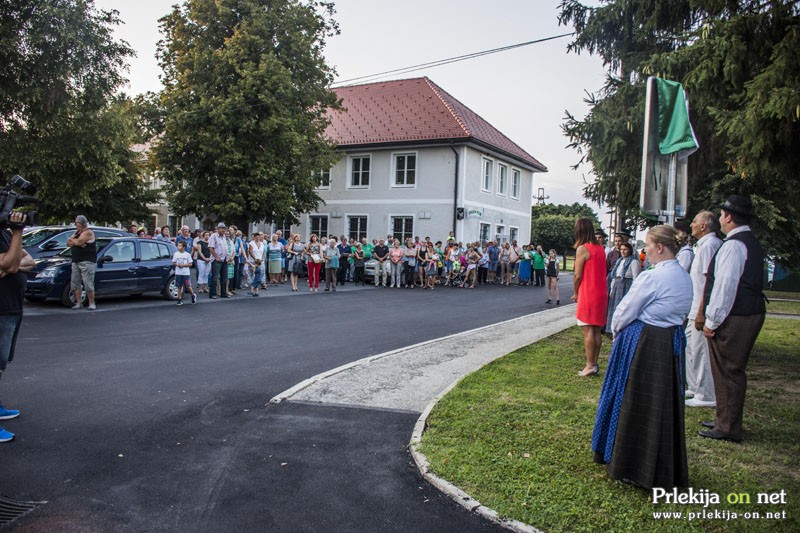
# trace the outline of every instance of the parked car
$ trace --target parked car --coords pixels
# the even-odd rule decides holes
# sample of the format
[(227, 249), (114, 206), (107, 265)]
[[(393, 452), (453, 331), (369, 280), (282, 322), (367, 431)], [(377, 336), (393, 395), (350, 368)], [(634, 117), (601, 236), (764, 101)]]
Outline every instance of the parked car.
[[(172, 243), (131, 237), (97, 238), (98, 257), (95, 276), (95, 296), (139, 295), (149, 292), (159, 292), (167, 299), (177, 299), (177, 294), (172, 257), (177, 248)], [(33, 270), (28, 273), (28, 282), (25, 296), (30, 301), (42, 301), (53, 298), (60, 300), (63, 305), (70, 307), (76, 303), (70, 287), (71, 265), (71, 250), (68, 248), (54, 257), (39, 259)], [(85, 300), (86, 292), (82, 291), (82, 299)]]
[[(67, 248), (66, 242), (68, 238), (74, 234), (75, 227), (63, 226), (43, 226), (28, 228), (23, 234), (23, 247), (34, 259), (52, 257), (57, 255)], [(109, 237), (134, 237), (136, 236), (126, 231), (114, 228), (100, 227), (89, 227), (94, 231), (96, 238)]]

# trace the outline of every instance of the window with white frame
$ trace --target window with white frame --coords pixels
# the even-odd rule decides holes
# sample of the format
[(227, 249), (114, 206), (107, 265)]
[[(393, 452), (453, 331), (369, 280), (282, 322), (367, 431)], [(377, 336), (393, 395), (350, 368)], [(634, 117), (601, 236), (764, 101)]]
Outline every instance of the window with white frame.
[(497, 242), (499, 244), (508, 240), (508, 235), (506, 235), (505, 230), (505, 226), (503, 225), (498, 225), (500, 224), (496, 225), (496, 234), (495, 239)]
[(492, 189), (493, 165), (493, 161), (488, 159), (483, 158), (482, 161), (482, 178), (481, 187), (482, 191), (491, 193)]
[(511, 198), (518, 200), (520, 196), (521, 180), (521, 174), (520, 170), (516, 169), (512, 169)]
[(407, 238), (411, 238), (413, 234), (413, 225), (414, 220), (413, 216), (391, 216), (391, 231), (394, 239), (398, 240), (403, 244)]
[(317, 189), (330, 189), (331, 185), (330, 175), (331, 175), (330, 170), (319, 170), (314, 173), (314, 179), (317, 184)]
[(351, 158), (350, 188), (368, 188), (370, 184), (370, 176), (371, 158), (368, 154), (367, 156), (355, 156)]
[(490, 240), (491, 224), (487, 223), (480, 223), (480, 231), (479, 235), (481, 246), (485, 246), (488, 241)]
[(328, 235), (328, 215), (310, 215), (309, 218), (309, 229), (310, 227), (309, 238), (312, 233), (317, 235), (320, 239)]
[(412, 187), (416, 185), (416, 177), (417, 155), (414, 153), (406, 153), (402, 154), (395, 154), (394, 158), (395, 168), (395, 177), (393, 185), (396, 187)]
[(497, 194), (505, 197), (507, 188), (507, 166), (500, 164), (498, 167), (498, 179)]
[(351, 215), (347, 217), (348, 219), (348, 237), (359, 241), (367, 236), (367, 216), (363, 215)]
[(509, 240), (512, 241), (517, 240), (519, 235), (519, 228), (515, 227), (509, 227)]

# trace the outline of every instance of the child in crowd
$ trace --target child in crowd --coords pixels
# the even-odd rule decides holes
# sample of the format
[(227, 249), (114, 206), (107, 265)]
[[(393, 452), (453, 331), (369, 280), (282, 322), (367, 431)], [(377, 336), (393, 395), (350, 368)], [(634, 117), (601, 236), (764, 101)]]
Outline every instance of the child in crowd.
[(196, 304), (196, 295), (193, 291), (191, 284), (191, 277), (190, 268), (192, 264), (191, 256), (185, 249), (185, 242), (179, 241), (177, 244), (177, 252), (173, 254), (172, 262), (175, 268), (175, 281), (178, 291), (178, 297), (177, 305), (182, 307), (183, 303), (182, 298), (183, 298), (184, 286), (191, 297), (192, 304)]

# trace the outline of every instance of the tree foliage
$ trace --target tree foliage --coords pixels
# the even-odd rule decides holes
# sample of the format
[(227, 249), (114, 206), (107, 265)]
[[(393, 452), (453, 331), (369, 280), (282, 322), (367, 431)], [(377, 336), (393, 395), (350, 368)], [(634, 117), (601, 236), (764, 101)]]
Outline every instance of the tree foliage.
[(588, 198), (621, 208), (628, 218), (640, 222), (638, 206), (646, 77), (654, 75), (684, 83), (689, 98), (691, 118), (701, 149), (689, 158), (689, 216), (734, 193), (752, 196), (758, 214), (754, 226), (769, 253), (778, 255), (796, 267), (800, 266), (800, 254), (796, 245), (800, 237), (800, 189), (796, 186), (800, 167), (800, 8), (797, 2), (786, 0), (741, 0), (607, 0), (599, 7), (588, 7), (575, 0), (561, 1), (560, 23), (574, 26), (577, 38), (568, 46), (571, 51), (599, 54), (608, 70), (607, 82), (598, 92), (587, 97), (591, 112), (582, 120), (568, 113), (563, 129), (581, 156), (578, 165), (590, 162), (596, 179), (583, 191)]
[(165, 178), (168, 201), (177, 214), (215, 214), (219, 218), (237, 222), (295, 220), (298, 214), (315, 209), (320, 201), (314, 172), (331, 167), (336, 158), (334, 143), (323, 138), (327, 109), (337, 107), (336, 95), (328, 89), (335, 74), (322, 57), (325, 38), (339, 31), (332, 19), (332, 5), (314, 1), (282, 0), (186, 0), (160, 21), (165, 38), (158, 46), (165, 87), (161, 100), (167, 115), (164, 132), (154, 149), (154, 163), (161, 176)]
[(560, 254), (571, 248), (575, 241), (574, 232), (575, 221), (579, 218), (590, 218), (597, 229), (601, 226), (598, 217), (592, 208), (585, 204), (576, 203), (570, 204), (548, 204), (536, 205), (532, 207), (531, 242), (542, 245), (545, 250), (554, 249)]
[(125, 61), (133, 53), (126, 43), (115, 41), (111, 34), (113, 26), (119, 23), (116, 12), (97, 11), (92, 1), (72, 0), (19, 0), (14, 2), (3, 2), (0, 8), (0, 113), (0, 172), (5, 176), (15, 173), (23, 174), (39, 186), (40, 210), (43, 221), (64, 221), (81, 212), (96, 222), (114, 222), (146, 213), (144, 192), (135, 158), (129, 147), (136, 136), (135, 124), (123, 103), (113, 96), (124, 80)]

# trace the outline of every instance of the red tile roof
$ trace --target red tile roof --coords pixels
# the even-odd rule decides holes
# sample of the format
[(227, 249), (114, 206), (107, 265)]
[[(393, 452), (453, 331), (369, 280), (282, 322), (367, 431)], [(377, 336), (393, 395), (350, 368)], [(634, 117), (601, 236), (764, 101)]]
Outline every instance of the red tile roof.
[(325, 133), (342, 147), (361, 145), (405, 143), (444, 140), (472, 141), (489, 146), (542, 172), (548, 171), (545, 166), (490, 124), (440, 87), (427, 77), (342, 87), (333, 89), (342, 101), (343, 112), (330, 112), (331, 123)]

